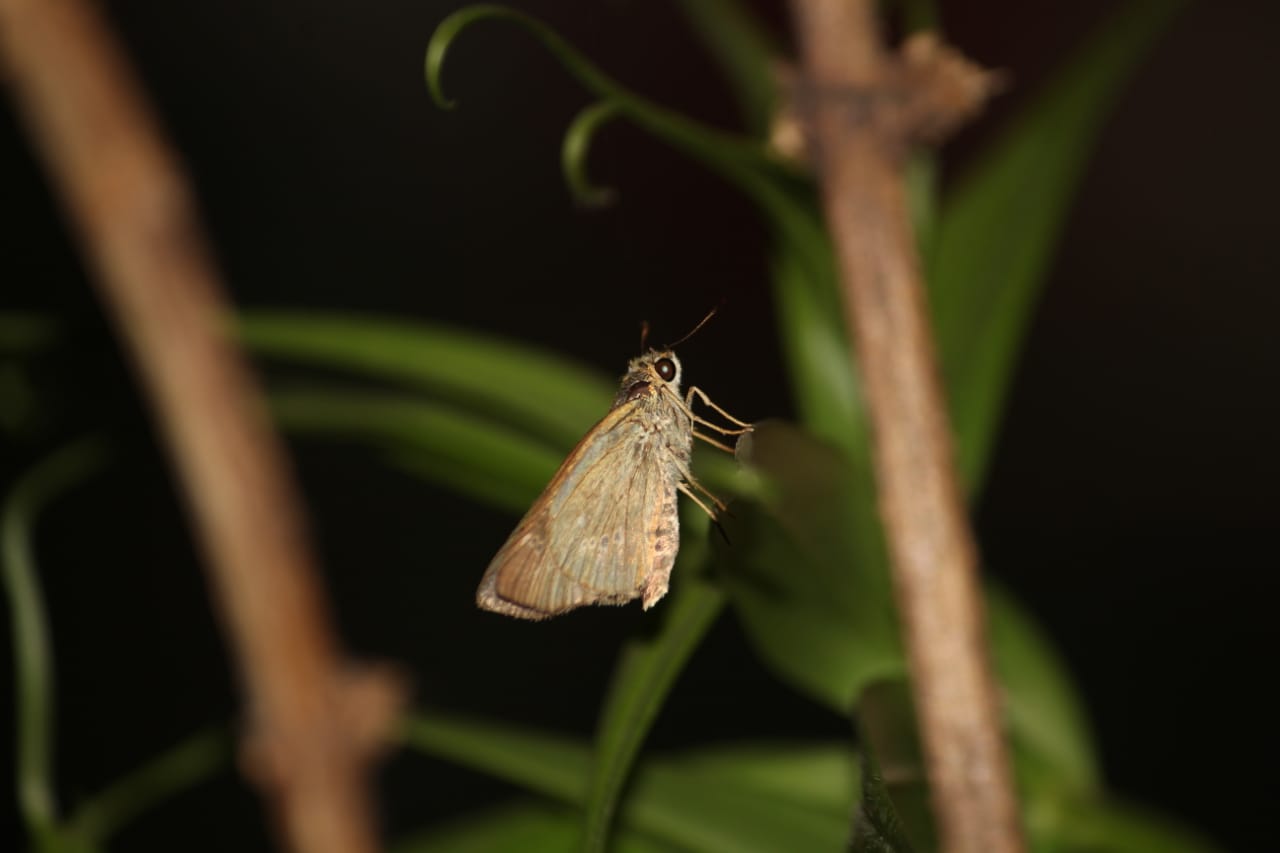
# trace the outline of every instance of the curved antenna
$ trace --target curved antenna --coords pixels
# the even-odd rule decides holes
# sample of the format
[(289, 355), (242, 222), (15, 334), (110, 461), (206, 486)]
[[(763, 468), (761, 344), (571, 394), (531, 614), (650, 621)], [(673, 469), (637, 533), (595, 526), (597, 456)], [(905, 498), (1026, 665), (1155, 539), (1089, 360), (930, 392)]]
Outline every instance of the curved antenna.
[(718, 312), (719, 308), (723, 306), (724, 300), (722, 299), (720, 303), (713, 307), (692, 330), (678, 340), (673, 343), (666, 345), (665, 349), (673, 349), (689, 339), (701, 329)]
[(647, 320), (643, 320), (641, 324), (640, 347), (639, 351), (643, 354), (646, 350), (646, 346), (650, 330), (650, 325)]

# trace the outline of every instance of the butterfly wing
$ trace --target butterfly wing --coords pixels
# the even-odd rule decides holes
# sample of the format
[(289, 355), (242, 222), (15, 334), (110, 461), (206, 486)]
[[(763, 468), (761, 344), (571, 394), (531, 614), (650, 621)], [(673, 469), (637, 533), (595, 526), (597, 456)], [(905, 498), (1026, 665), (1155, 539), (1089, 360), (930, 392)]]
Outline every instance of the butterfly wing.
[(646, 609), (663, 596), (678, 546), (677, 482), (680, 476), (672, 454), (692, 439), (681, 433), (679, 419), (651, 401), (640, 400), (619, 404), (582, 439), (489, 565), (476, 595), (480, 607), (519, 618), (544, 619), (588, 604), (620, 604), (642, 596)]

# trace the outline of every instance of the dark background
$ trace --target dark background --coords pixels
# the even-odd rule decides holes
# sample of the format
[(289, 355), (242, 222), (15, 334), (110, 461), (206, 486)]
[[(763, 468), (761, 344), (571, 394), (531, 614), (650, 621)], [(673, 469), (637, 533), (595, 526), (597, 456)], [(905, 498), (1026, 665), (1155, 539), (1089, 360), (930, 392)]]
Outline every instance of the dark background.
[[(1126, 91), (1084, 180), (1017, 376), (989, 484), (977, 507), (978, 531), (989, 570), (1018, 593), (1062, 648), (1095, 724), (1107, 778), (1116, 792), (1202, 827), (1234, 850), (1260, 849), (1273, 833), (1275, 714), (1277, 452), (1277, 189), (1273, 3), (1198, 3), (1179, 20)], [(652, 320), (656, 339), (675, 338), (724, 297), (722, 315), (682, 349), (688, 374), (730, 411), (756, 419), (790, 410), (769, 307), (765, 229), (744, 199), (673, 152), (623, 124), (605, 130), (592, 156), (592, 174), (620, 190), (620, 205), (590, 214), (572, 206), (558, 172), (560, 132), (588, 98), (537, 43), (509, 26), (481, 25), (456, 44), (444, 81), (459, 108), (444, 114), (428, 102), (420, 72), (429, 32), (456, 4), (434, 2), (157, 4), (134, 1), (107, 4), (189, 168), (234, 299), (243, 307), (317, 307), (436, 320), (541, 344), (612, 373), (636, 350), (638, 321)], [(58, 657), (60, 797), (70, 804), (186, 734), (235, 713), (231, 680), (181, 510), (128, 371), (102, 319), (37, 166), (8, 107), (0, 108), (1, 307), (49, 311), (68, 322), (63, 346), (35, 361), (43, 427), (2, 449), (6, 482), (48, 450), (85, 431), (108, 431), (119, 449), (114, 465), (45, 516), (38, 545)], [(620, 641), (640, 626), (636, 610), (586, 612), (535, 628), (472, 611), (473, 586), (513, 520), (389, 472), (361, 449), (305, 440), (293, 444), (343, 633), (356, 654), (403, 661), (415, 678), (418, 704), (587, 733)], [(728, 94), (672, 3), (524, 3), (630, 88), (724, 128), (735, 126)], [(843, 736), (844, 724), (773, 681), (755, 662), (729, 615), (684, 674), (651, 739), (657, 748), (761, 736)], [(946, 152), (951, 174), (1110, 5), (983, 0), (946, 9), (948, 35), (973, 58), (1011, 72), (1015, 88)], [(118, 849), (246, 849), (267, 845), (252, 796), (225, 774), (135, 824)], [(402, 755), (388, 763), (386, 821), (393, 836), (508, 791), (480, 776)], [(755, 4), (783, 32), (787, 18), (779, 4)]]

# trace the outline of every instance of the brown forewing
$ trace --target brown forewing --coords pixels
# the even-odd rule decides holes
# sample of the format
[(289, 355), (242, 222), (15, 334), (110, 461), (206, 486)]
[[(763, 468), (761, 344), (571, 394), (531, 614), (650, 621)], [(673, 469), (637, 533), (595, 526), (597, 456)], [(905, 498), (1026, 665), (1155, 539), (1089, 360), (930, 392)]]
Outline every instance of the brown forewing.
[(691, 423), (669, 395), (657, 390), (619, 403), (577, 445), (487, 568), (477, 593), (477, 604), (486, 609), (525, 619), (544, 619), (588, 604), (622, 604), (641, 596), (646, 609), (664, 595), (678, 546), (679, 535), (676, 491), (681, 465), (688, 462), (692, 438)]

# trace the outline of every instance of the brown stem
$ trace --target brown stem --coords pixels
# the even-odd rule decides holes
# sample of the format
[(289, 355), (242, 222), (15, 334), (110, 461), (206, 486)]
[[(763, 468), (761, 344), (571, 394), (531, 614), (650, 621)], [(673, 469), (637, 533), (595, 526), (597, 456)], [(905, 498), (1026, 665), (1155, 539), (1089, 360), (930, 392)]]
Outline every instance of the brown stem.
[(156, 411), (208, 557), (209, 576), (249, 694), (252, 755), (260, 784), (274, 806), (284, 843), (293, 850), (362, 853), (378, 846), (365, 782), (377, 732), (391, 720), (397, 691), (392, 680), (380, 674), (355, 679), (343, 669), (282, 449), (266, 421), (263, 400), (243, 358), (224, 332), (228, 311), (183, 178), (117, 45), (92, 9), (80, 0), (0, 0), (0, 51), (18, 107), (82, 243), (102, 299), (128, 343)]
[(1001, 726), (995, 686), (987, 658), (976, 551), (954, 469), (952, 447), (904, 187), (905, 153), (911, 140), (938, 135), (974, 111), (990, 90), (990, 79), (933, 42), (914, 41), (900, 57), (883, 49), (872, 0), (794, 0), (793, 7), (804, 72), (800, 93), (810, 127), (812, 147), (843, 282), (845, 304), (870, 413), (881, 510), (908, 647), (914, 693), (941, 844), (944, 850), (998, 853), (1023, 849), (1017, 806)]

